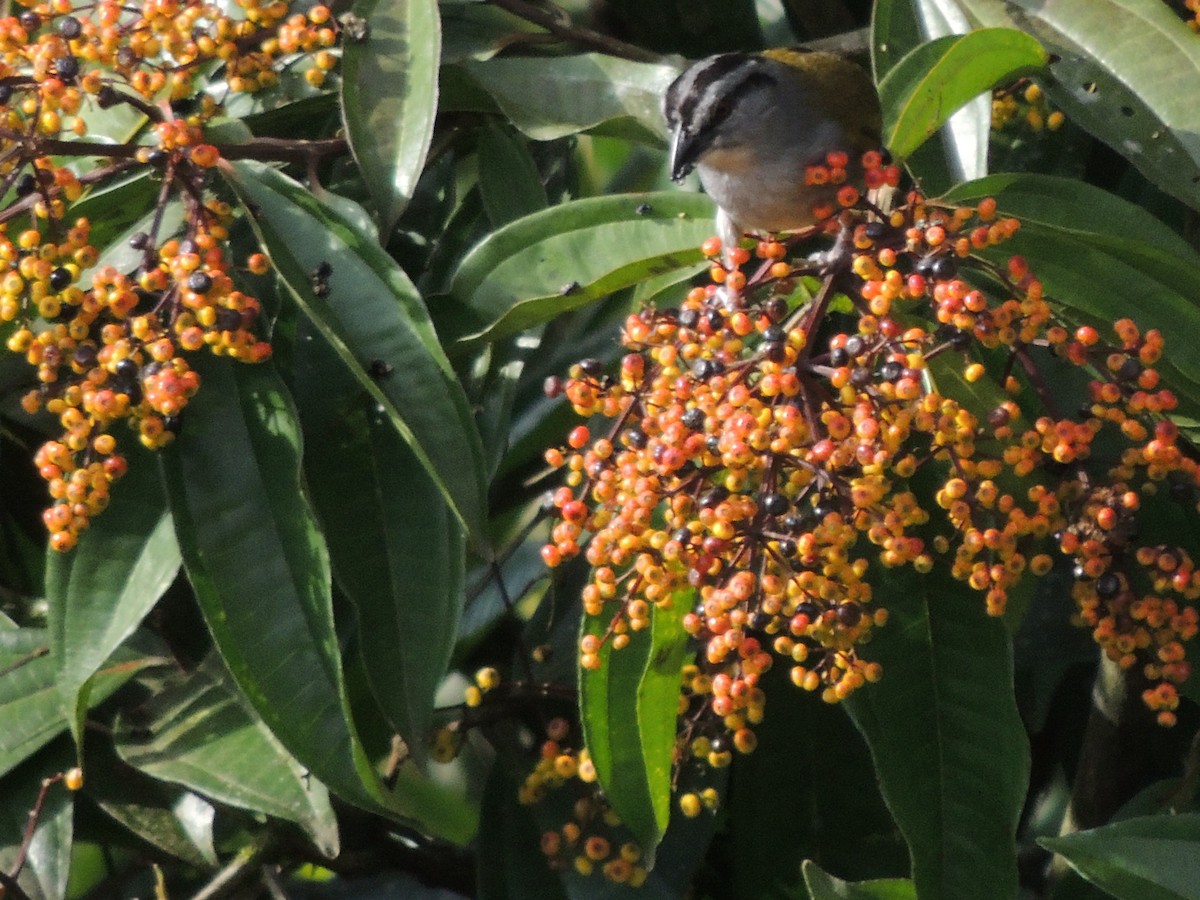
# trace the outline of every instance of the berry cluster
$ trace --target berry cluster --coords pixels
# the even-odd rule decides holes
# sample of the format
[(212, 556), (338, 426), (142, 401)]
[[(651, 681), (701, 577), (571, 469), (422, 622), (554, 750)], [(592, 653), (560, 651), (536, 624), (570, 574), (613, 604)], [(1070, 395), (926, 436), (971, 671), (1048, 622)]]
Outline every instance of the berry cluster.
[[(593, 569), (582, 596), (584, 615), (601, 623), (580, 640), (580, 666), (597, 668), (605, 641), (617, 650), (637, 639), (656, 611), (687, 597), (693, 606), (682, 621), (697, 655), (683, 673), (676, 759), (720, 767), (755, 748), (754, 727), (764, 716), (763, 673), (783, 659), (796, 685), (834, 703), (884, 674), (861, 650), (887, 618), (872, 586), (881, 571), (906, 565), (922, 573), (941, 567), (982, 596), (989, 614), (1002, 615), (1014, 590), (1065, 557), (1075, 568), (1079, 615), (1108, 654), (1127, 667), (1140, 664), (1153, 686), (1144, 697), (1164, 725), (1173, 724), (1178, 685), (1190, 675), (1181, 644), (1196, 634), (1200, 575), (1183, 547), (1138, 545), (1134, 523), (1147, 498), (1170, 496), (1193, 518), (1200, 470), (1168, 419), (1176, 398), (1158, 384), (1163, 336), (1121, 319), (1108, 343), (1093, 326), (1068, 327), (1022, 258), (995, 265), (996, 248), (1016, 235), (1020, 222), (999, 216), (993, 199), (968, 209), (939, 206), (914, 193), (891, 214), (842, 211), (835, 248), (817, 260), (790, 260), (787, 246), (767, 239), (718, 263), (720, 246), (709, 241), (713, 284), (693, 289), (678, 309), (645, 309), (627, 317), (622, 338), (628, 352), (613, 375), (597, 360), (584, 360), (546, 386), (550, 396), (565, 396), (578, 415), (604, 423), (578, 426), (545, 459), (567, 473), (551, 499), (556, 520), (542, 557), (551, 568), (582, 552)], [(1061, 413), (1046, 376), (1081, 368), (1091, 382), (1081, 410)], [(985, 380), (994, 385), (995, 402), (980, 406), (981, 392), (942, 387)], [(698, 813), (702, 798), (689, 795), (684, 812)]]
[(1040, 86), (1023, 79), (1014, 86), (994, 91), (992, 106), (992, 128), (1000, 132), (1018, 122), (1023, 122), (1029, 130), (1036, 133), (1044, 130), (1059, 131), (1065, 122), (1065, 116), (1061, 111), (1051, 109)]
[[(67, 550), (108, 501), (110, 484), (126, 469), (112, 426), (125, 419), (145, 446), (156, 449), (169, 442), (200, 380), (184, 354), (203, 349), (252, 363), (267, 358), (271, 347), (253, 334), (260, 303), (237, 288), (226, 247), (231, 209), (211, 195), (207, 173), (220, 159), (220, 151), (205, 140), (205, 125), (221, 108), (193, 79), (219, 65), (227, 91), (255, 91), (274, 82), (282, 59), (314, 54), (309, 82), (319, 84), (336, 61), (329, 51), (339, 33), (327, 6), (292, 14), (289, 3), (237, 0), (242, 14), (234, 18), (220, 4), (167, 0), (130, 5), (105, 0), (88, 4), (47, 0), (0, 20), (0, 178), (15, 198), (0, 214), (0, 321), (8, 348), (34, 366), (39, 387), (25, 395), (22, 406), (31, 414), (44, 409), (58, 418), (63, 433), (37, 451), (36, 463), (54, 502), (44, 515), (54, 549)], [(101, 264), (85, 218), (69, 223), (69, 207), (90, 185), (139, 165), (148, 169), (163, 182), (152, 227), (130, 239), (142, 262), (130, 272)], [(148, 144), (138, 146), (79, 143), (86, 131), (85, 112), (118, 104), (132, 105), (149, 119)], [(162, 212), (175, 195), (183, 203), (185, 220), (181, 233), (161, 234)], [(119, 160), (81, 175), (57, 158), (88, 155)], [(261, 274), (269, 268), (265, 256), (257, 253), (244, 262), (247, 270)], [(191, 112), (177, 115), (169, 102), (200, 95)]]

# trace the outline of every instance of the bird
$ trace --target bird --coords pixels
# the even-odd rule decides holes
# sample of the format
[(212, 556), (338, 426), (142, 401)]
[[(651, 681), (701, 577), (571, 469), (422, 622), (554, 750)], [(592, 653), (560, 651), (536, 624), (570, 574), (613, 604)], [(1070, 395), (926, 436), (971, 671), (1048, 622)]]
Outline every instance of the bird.
[(823, 162), (831, 151), (846, 151), (849, 157), (848, 178), (861, 173), (858, 161), (863, 152), (881, 147), (882, 122), (878, 96), (869, 74), (853, 61), (837, 53), (784, 47), (760, 52), (728, 52), (704, 58), (690, 65), (670, 84), (663, 99), (663, 114), (670, 133), (670, 175), (678, 182), (695, 169), (704, 188), (718, 205), (717, 232), (725, 248), (736, 247), (743, 234), (792, 232), (814, 224), (813, 205), (833, 202), (838, 186), (806, 184), (806, 168)]

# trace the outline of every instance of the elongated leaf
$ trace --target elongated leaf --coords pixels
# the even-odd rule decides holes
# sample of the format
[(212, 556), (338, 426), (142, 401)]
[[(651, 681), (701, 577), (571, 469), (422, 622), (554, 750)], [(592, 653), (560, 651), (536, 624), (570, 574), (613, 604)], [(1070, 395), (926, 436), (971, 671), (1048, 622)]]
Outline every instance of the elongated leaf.
[(466, 73), (482, 90), (487, 92), (518, 129), (535, 140), (548, 140), (608, 125), (610, 130), (623, 123), (633, 124), (633, 136), (665, 145), (665, 127), (660, 110), (661, 98), (680, 69), (675, 65), (634, 62), (600, 54), (579, 54), (559, 57), (507, 59), (499, 58), (482, 61), (466, 61), (453, 68)]
[[(981, 94), (951, 115), (939, 132), (938, 139), (925, 142), (906, 158), (904, 163), (926, 192), (939, 193), (964, 180), (981, 177), (987, 173), (987, 161), (991, 124), (991, 96)], [(923, 2), (919, 0), (877, 0), (872, 9), (872, 59), (877, 82), (881, 81), (906, 55), (928, 40), (971, 30), (965, 15), (951, 0), (944, 2)]]
[(1149, 0), (958, 0), (977, 20), (1007, 20), (1038, 38), (1055, 57), (1046, 86), (1050, 100), (1069, 117), (1129, 160), (1156, 186), (1195, 208), (1200, 207), (1200, 107), (1195, 103), (1192, 89), (1200, 77), (1200, 43), (1167, 3)]
[(757, 749), (734, 764), (728, 809), (734, 897), (802, 896), (801, 864), (805, 858), (819, 859), (828, 868), (857, 879), (900, 875), (908, 871), (909, 857), (879, 790), (866, 743), (841, 706), (829, 706), (797, 688), (790, 680), (788, 666), (778, 662), (759, 682), (767, 697), (767, 710), (762, 724), (755, 727)]
[[(486, 493), (482, 446), (465, 395), (438, 343), (427, 312), (410, 280), (374, 241), (364, 236), (350, 221), (295, 182), (264, 166), (241, 164), (223, 170), (236, 192), (252, 212), (252, 223), (295, 301), (329, 342), (350, 372), (379, 404), (447, 498), (479, 548), (487, 547), (484, 529)], [(312, 276), (323, 261), (331, 267), (320, 294), (313, 291)], [(376, 380), (369, 372), (375, 362), (392, 367), (397, 377)]]
[[(447, 667), (456, 635), (463, 596), (465, 546), (464, 533), (431, 479), (393, 429), (373, 408), (373, 402), (310, 323), (301, 322), (295, 352), (296, 387), (306, 441), (305, 467), (317, 512), (325, 528), (335, 577), (358, 611), (363, 664), (376, 701), (393, 728), (404, 737), (413, 755), (423, 760), (435, 694)], [(402, 377), (396, 372), (382, 378)]]
[(324, 785), (307, 775), (258, 718), (248, 713), (219, 657), (211, 656), (189, 676), (170, 682), (140, 709), (136, 729), (121, 719), (117, 731), (117, 751), (125, 762), (158, 779), (182, 785), (222, 803), (290, 820), (300, 825), (322, 852), (331, 857), (338, 853), (337, 824)]
[(122, 763), (111, 744), (95, 741), (89, 747), (86, 788), (88, 799), (95, 802), (105, 813), (132, 833), (162, 851), (199, 868), (216, 867), (218, 863), (213, 832), (215, 809), (210, 803), (194, 793), (143, 774)]
[(541, 181), (535, 162), (523, 138), (516, 137), (498, 125), (492, 124), (481, 134), (478, 151), (479, 183), (484, 207), (494, 228), (498, 228), (524, 216), (546, 209), (548, 203), (545, 188)]
[[(0, 630), (0, 702), (0, 720), (5, 724), (0, 730), (0, 776), (8, 772), (67, 728), (55, 680), (57, 666), (50, 654), (50, 637), (47, 630), (24, 628), (19, 630)], [(102, 702), (139, 671), (164, 660), (121, 647), (96, 675), (89, 697), (92, 706)]]
[(870, 656), (884, 664), (884, 679), (853, 694), (846, 707), (869, 743), (883, 794), (910, 849), (913, 881), (922, 900), (971, 898), (1007, 900), (1017, 893), (1015, 830), (1024, 799), (1029, 769), (1029, 749), (1013, 696), (1011, 649), (1003, 623), (988, 618), (978, 597), (943, 571), (921, 576), (907, 569), (888, 571), (877, 577), (876, 594), (892, 615), (870, 645)]
[(884, 144), (898, 157), (905, 158), (936, 132), (952, 113), (981, 93), (1045, 65), (1048, 57), (1036, 40), (1014, 29), (997, 28), (979, 30), (963, 36), (946, 36), (919, 46), (893, 67), (880, 83), (880, 96), (885, 115)]
[(114, 486), (112, 501), (101, 522), (81, 534), (77, 547), (70, 553), (51, 553), (47, 562), (46, 585), (51, 652), (56, 664), (58, 690), (73, 734), (82, 751), (83, 727), (91, 679), (117, 647), (133, 632), (176, 577), (182, 560), (153, 460), (145, 453), (134, 453), (127, 475)]
[(890, 879), (851, 883), (835, 877), (827, 873), (811, 860), (806, 860), (802, 869), (805, 882), (812, 900), (916, 900), (917, 896), (913, 882), (906, 879)]
[(1042, 838), (1039, 843), (1062, 856), (1090, 881), (1121, 900), (1189, 900), (1197, 896), (1197, 887), (1200, 883), (1200, 813), (1138, 817), (1090, 830), (1055, 838)]
[[(651, 859), (670, 817), (670, 759), (674, 744), (681, 669), (687, 648), (681, 621), (688, 608), (684, 593), (674, 598), (671, 611), (653, 610), (651, 633), (634, 633), (628, 646), (615, 651), (608, 640), (601, 649), (599, 669), (580, 671), (580, 705), (585, 741), (608, 800)], [(608, 620), (584, 619), (583, 634), (603, 635)]]
[(465, 258), (452, 277), (449, 292), (466, 307), (471, 318), (459, 328), (466, 344), (506, 337), (654, 275), (697, 266), (703, 259), (698, 246), (713, 232), (711, 200), (700, 195), (675, 192), (593, 198), (563, 204), (522, 219), (490, 235)]
[(388, 809), (417, 821), (429, 832), (463, 841), (473, 828), (470, 815), (453, 798), (404, 767), (400, 785), (389, 795), (382, 790), (358, 739), (348, 711), (332, 615), (328, 554), (301, 485), (299, 428), (286, 390), (270, 365), (230, 365), (228, 361), (200, 357), (195, 363), (206, 385), (189, 406), (189, 426), (160, 457), (185, 567), (221, 656), (245, 696), (288, 752), (342, 797), (370, 809)]
[(477, 871), (478, 897), (482, 900), (521, 900), (534, 897), (550, 900), (567, 900), (568, 896), (558, 876), (552, 871), (538, 848), (541, 833), (534, 808), (520, 804), (517, 799), (519, 784), (509, 773), (506, 759), (500, 759), (493, 766), (483, 793), (481, 815), (481, 830), (478, 838)]
[(682, 624), (683, 617), (694, 603), (694, 590), (685, 590), (673, 594), (669, 610), (655, 604), (651, 612), (650, 648), (637, 692), (636, 710), (642, 758), (653, 817), (653, 831), (641, 832), (633, 829), (641, 844), (651, 852), (667, 829), (672, 807), (672, 764), (676, 741), (676, 725), (681, 684), (681, 672), (692, 648)]
[(387, 234), (411, 198), (431, 142), (437, 106), (438, 72), (440, 49), (440, 24), (437, 0), (359, 0), (353, 11), (364, 20), (367, 34), (363, 41), (345, 41), (341, 70), (342, 82), (342, 115), (351, 150), (361, 169), (380, 216), (382, 234)]

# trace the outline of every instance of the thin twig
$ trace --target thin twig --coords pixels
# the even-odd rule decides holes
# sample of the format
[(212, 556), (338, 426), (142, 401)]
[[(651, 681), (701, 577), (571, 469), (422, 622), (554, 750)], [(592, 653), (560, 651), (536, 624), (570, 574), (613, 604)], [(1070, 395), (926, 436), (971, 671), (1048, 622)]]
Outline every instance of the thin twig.
[(581, 45), (593, 47), (611, 55), (639, 62), (661, 62), (660, 55), (593, 30), (573, 24), (565, 11), (553, 6), (549, 8), (522, 0), (488, 0), (494, 5), (543, 28), (558, 37)]

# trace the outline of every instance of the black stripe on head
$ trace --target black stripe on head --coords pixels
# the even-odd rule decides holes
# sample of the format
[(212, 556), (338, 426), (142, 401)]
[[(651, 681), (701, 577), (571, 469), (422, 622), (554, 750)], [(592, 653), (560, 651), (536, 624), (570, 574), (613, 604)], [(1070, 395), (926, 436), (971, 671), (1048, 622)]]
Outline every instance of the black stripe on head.
[(695, 63), (678, 76), (669, 87), (664, 98), (664, 111), (669, 125), (673, 128), (680, 122), (692, 124), (697, 121), (696, 108), (708, 93), (711, 85), (746, 63), (751, 57), (744, 53), (727, 53), (706, 58)]

